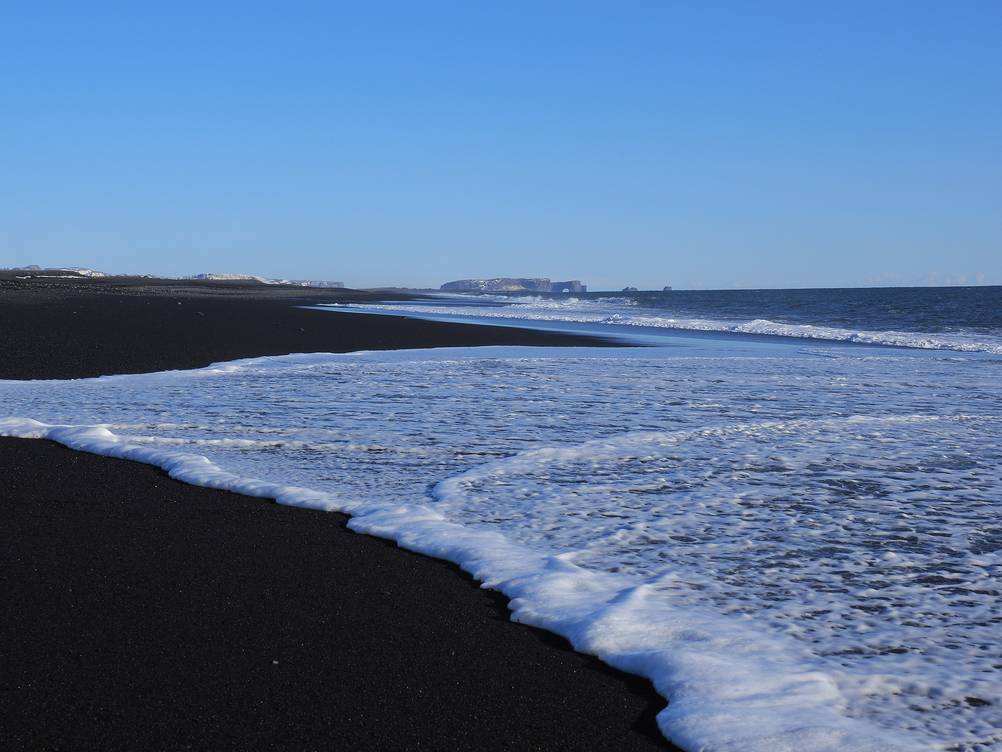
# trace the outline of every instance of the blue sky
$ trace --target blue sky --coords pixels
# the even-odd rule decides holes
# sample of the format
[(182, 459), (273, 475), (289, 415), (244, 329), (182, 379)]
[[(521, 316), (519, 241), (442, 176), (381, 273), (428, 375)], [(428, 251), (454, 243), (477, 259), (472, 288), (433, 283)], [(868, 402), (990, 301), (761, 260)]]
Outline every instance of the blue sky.
[(345, 280), (349, 285), (435, 285), (457, 277), (507, 275), (577, 277), (600, 287), (770, 287), (1002, 281), (1002, 2), (540, 2), (522, 3), (86, 3), (6, 2), (0, 8), (0, 266), (36, 263), (175, 275), (212, 271)]

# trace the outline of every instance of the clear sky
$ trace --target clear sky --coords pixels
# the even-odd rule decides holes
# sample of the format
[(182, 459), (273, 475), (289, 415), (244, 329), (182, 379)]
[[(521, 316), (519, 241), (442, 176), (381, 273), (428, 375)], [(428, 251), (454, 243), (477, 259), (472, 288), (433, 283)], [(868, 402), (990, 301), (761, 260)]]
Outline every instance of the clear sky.
[(594, 288), (811, 286), (1002, 281), (1002, 3), (996, 0), (777, 2), (364, 2), (14, 2), (0, 2), (0, 265), (82, 265), (110, 271), (180, 275), (208, 271), (343, 280), (350, 285), (430, 285), (469, 276), (580, 277)]

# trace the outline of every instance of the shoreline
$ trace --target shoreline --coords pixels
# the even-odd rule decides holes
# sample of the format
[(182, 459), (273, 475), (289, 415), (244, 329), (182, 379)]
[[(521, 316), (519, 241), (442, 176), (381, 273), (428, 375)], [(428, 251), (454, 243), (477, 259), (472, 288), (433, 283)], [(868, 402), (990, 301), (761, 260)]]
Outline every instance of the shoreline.
[[(267, 501), (182, 484), (153, 467), (76, 452), (46, 440), (0, 439), (4, 576), (7, 583), (0, 640), (7, 690), (0, 695), (5, 748), (213, 747), (248, 748), (392, 748), (667, 749), (654, 718), (665, 702), (647, 682), (572, 651), (560, 637), (510, 622), (504, 596), (481, 588), (456, 566), (397, 548), (393, 543), (347, 530), (344, 515), (286, 507)], [(8, 373), (95, 375), (119, 350), (106, 344), (117, 332), (90, 326), (91, 336), (73, 344), (73, 358), (42, 350), (44, 328), (79, 299), (64, 301), (35, 320), (0, 294), (5, 337), (37, 345), (0, 369)], [(380, 324), (314, 311), (337, 325), (321, 327), (324, 340), (381, 338), (365, 349), (387, 349), (395, 344), (534, 344), (540, 333), (376, 317)], [(200, 316), (175, 314), (136, 295), (160, 320), (149, 349), (140, 351), (127, 364), (141, 367), (157, 349), (169, 361), (187, 341), (199, 341)], [(117, 318), (120, 296), (86, 296), (83, 324)], [(284, 306), (267, 299), (257, 315), (271, 315)], [(125, 326), (127, 333), (142, 332), (150, 317)], [(255, 308), (240, 298), (230, 315)], [(23, 322), (20, 331), (10, 332), (10, 320)], [(556, 337), (585, 345), (580, 337)]]
[(103, 375), (190, 369), (242, 358), (299, 353), (491, 345), (624, 346), (601, 338), (507, 327), (483, 327), (389, 316), (312, 310), (300, 306), (322, 303), (384, 300), (383, 294), (350, 290), (308, 290), (256, 284), (190, 283), (171, 284), (141, 280), (126, 284), (86, 280), (0, 281), (0, 379), (68, 379)]

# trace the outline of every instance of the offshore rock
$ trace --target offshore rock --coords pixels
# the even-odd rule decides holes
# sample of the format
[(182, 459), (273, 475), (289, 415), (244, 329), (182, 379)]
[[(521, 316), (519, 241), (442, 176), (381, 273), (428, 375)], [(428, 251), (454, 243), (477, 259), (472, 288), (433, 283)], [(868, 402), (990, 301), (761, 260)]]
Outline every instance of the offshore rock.
[(553, 282), (548, 278), (491, 278), (489, 279), (467, 279), (452, 281), (441, 285), (440, 289), (444, 291), (456, 291), (505, 292), (585, 292), (588, 287), (577, 280)]

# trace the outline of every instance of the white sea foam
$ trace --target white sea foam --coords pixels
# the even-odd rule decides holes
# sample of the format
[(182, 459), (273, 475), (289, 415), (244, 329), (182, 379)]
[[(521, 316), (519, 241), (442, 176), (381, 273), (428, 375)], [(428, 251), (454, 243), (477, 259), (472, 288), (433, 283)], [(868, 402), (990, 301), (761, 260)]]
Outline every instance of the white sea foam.
[(327, 307), (335, 308), (403, 313), (428, 317), (475, 317), (489, 321), (570, 323), (697, 332), (764, 335), (827, 341), (914, 348), (1002, 354), (1002, 340), (997, 336), (959, 332), (947, 334), (897, 331), (876, 331), (809, 324), (783, 323), (765, 319), (733, 320), (671, 316), (665, 312), (638, 306), (634, 300), (619, 297), (591, 299), (544, 299), (531, 297), (489, 298), (478, 298), (492, 304), (485, 305), (445, 303), (435, 304), (392, 303), (378, 304), (342, 304)]
[(762, 357), (678, 357), (679, 349), (571, 350), (493, 348), (249, 359), (197, 370), (60, 382), (0, 382), (3, 411), (17, 417), (0, 420), (2, 434), (51, 438), (78, 449), (156, 464), (181, 480), (313, 508), (349, 511), (353, 529), (394, 539), (406, 547), (453, 561), (511, 599), (513, 618), (560, 633), (610, 664), (649, 677), (670, 703), (658, 718), (665, 735), (688, 750), (1002, 749), (1002, 687), (997, 644), (1002, 615), (1002, 527), (998, 524), (1002, 414), (997, 363), (989, 356), (789, 347)]

